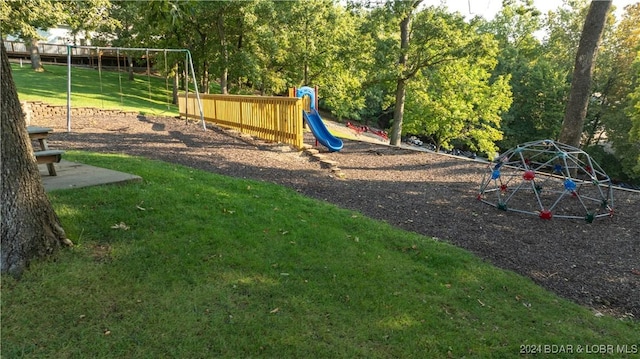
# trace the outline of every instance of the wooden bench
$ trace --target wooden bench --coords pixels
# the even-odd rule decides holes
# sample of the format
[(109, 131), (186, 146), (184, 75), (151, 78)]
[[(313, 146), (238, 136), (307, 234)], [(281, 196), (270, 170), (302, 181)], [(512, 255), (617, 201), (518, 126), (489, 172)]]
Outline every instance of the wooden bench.
[(46, 164), (47, 166), (49, 175), (53, 176), (57, 175), (55, 168), (54, 163), (59, 163), (64, 152), (60, 150), (50, 150), (47, 141), (47, 137), (53, 132), (52, 128), (33, 126), (27, 126), (28, 133), (31, 140), (38, 140), (40, 147), (40, 151), (33, 151), (38, 164)]
[(59, 163), (65, 151), (59, 150), (43, 150), (41, 151), (34, 151), (35, 156), (38, 164), (47, 164), (49, 175), (53, 176), (57, 175), (55, 168), (52, 163)]

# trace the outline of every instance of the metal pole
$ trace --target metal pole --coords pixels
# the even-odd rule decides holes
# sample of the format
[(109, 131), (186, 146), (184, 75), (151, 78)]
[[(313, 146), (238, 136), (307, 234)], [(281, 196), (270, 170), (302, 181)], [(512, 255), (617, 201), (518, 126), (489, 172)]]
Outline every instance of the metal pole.
[(67, 132), (71, 132), (71, 50), (71, 46), (67, 44), (67, 65), (68, 69), (67, 74)]
[(184, 72), (185, 92), (185, 113), (186, 121), (188, 121), (189, 117), (189, 107), (188, 103), (189, 95), (189, 87), (188, 82), (189, 84), (188, 75), (189, 71), (188, 64), (188, 54), (185, 54), (184, 68)]
[(151, 93), (150, 74), (150, 64), (149, 53), (149, 49), (146, 49), (147, 70), (148, 84), (148, 95), (150, 102), (151, 100)]
[(201, 120), (203, 128), (206, 132), (206, 124), (204, 118), (203, 110), (202, 105), (199, 94), (198, 86), (197, 82), (190, 52), (187, 49), (187, 56), (189, 60), (190, 67), (192, 75), (194, 79), (194, 88), (199, 109), (200, 113)]

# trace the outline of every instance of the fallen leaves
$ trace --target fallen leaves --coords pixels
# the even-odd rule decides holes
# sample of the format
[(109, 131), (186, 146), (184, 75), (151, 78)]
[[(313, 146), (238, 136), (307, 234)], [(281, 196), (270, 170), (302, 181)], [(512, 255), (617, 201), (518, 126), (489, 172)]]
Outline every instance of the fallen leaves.
[(131, 228), (123, 222), (120, 222), (120, 223), (112, 225), (111, 228), (114, 229), (128, 230)]

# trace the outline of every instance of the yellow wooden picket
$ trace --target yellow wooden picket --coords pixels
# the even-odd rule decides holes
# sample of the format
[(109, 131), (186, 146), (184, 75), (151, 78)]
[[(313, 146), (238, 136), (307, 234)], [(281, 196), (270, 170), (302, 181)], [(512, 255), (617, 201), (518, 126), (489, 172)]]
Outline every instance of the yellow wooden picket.
[[(223, 127), (234, 129), (268, 141), (288, 144), (300, 149), (302, 148), (303, 140), (302, 99), (287, 97), (264, 96), (205, 94), (200, 96), (205, 120)], [(183, 92), (179, 97), (179, 112), (181, 117), (200, 119), (200, 113), (195, 94), (190, 93), (188, 99)]]

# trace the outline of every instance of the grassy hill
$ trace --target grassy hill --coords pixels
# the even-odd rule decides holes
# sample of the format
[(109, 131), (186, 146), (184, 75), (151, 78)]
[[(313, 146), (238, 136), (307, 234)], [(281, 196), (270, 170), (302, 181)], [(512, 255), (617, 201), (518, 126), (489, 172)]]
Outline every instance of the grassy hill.
[[(173, 116), (178, 112), (177, 106), (171, 104), (171, 83), (167, 84), (166, 79), (153, 76), (148, 77), (144, 74), (136, 74), (133, 81), (128, 80), (128, 73), (113, 71), (100, 71), (92, 68), (72, 67), (71, 80), (71, 101), (73, 107), (94, 107), (108, 109), (123, 109), (151, 114)], [(44, 72), (35, 72), (28, 66), (22, 67), (18, 64), (12, 64), (12, 72), (21, 101), (41, 101), (54, 105), (67, 105), (67, 87), (68, 77), (66, 65), (46, 64)]]

